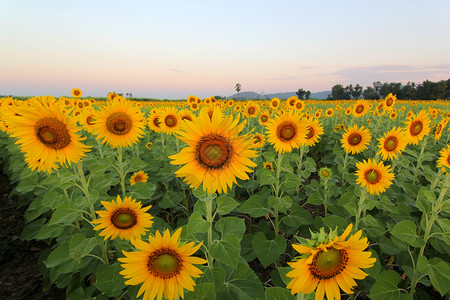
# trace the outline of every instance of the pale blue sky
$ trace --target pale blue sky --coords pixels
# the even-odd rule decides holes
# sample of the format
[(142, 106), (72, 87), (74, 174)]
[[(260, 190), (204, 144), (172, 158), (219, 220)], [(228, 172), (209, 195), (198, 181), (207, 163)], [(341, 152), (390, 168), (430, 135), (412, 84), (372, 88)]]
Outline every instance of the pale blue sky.
[(228, 96), (235, 93), (234, 87), (237, 82), (241, 83), (243, 91), (250, 91), (270, 93), (295, 91), (300, 87), (314, 92), (329, 90), (336, 83), (370, 85), (375, 81), (420, 82), (426, 79), (437, 81), (450, 78), (450, 0), (412, 1), (264, 1), (75, 1), (0, 1), (0, 95), (69, 95), (73, 87), (80, 88), (86, 96), (104, 96), (111, 91), (126, 93), (131, 92), (134, 96), (179, 99), (193, 94), (203, 98), (212, 95)]

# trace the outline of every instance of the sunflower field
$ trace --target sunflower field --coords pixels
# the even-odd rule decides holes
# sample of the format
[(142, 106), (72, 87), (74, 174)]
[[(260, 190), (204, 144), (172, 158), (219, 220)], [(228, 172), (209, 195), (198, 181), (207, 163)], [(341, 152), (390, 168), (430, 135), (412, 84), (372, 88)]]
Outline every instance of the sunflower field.
[(24, 101), (11, 98), (0, 98), (0, 147), (3, 171), (14, 186), (12, 193), (28, 206), (24, 216), (27, 224), (21, 235), (22, 240), (42, 240), (49, 246), (40, 254), (39, 265), (44, 277), (44, 290), (54, 285), (65, 290), (67, 299), (329, 299), (444, 299), (450, 296), (450, 205), (449, 201), (450, 175), (450, 106), (448, 101), (401, 101), (391, 94), (382, 100), (304, 101), (294, 97), (285, 100), (220, 100), (191, 96), (185, 101), (136, 101), (111, 93), (106, 100), (83, 98), (81, 90), (73, 89), (71, 97), (33, 97)]

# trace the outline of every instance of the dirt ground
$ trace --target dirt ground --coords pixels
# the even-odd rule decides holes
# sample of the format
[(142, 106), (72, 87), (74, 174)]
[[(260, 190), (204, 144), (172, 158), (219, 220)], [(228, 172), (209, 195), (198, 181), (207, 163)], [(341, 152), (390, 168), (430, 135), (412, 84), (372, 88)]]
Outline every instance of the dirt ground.
[(41, 250), (45, 249), (47, 245), (40, 241), (23, 241), (19, 238), (25, 225), (23, 217), (26, 208), (17, 208), (17, 198), (8, 196), (11, 190), (7, 176), (0, 172), (0, 299), (5, 299), (23, 300), (27, 299), (40, 300), (62, 300), (66, 298), (65, 294), (65, 290), (59, 289), (54, 285), (47, 291), (43, 291), (42, 275), (38, 266), (38, 260)]

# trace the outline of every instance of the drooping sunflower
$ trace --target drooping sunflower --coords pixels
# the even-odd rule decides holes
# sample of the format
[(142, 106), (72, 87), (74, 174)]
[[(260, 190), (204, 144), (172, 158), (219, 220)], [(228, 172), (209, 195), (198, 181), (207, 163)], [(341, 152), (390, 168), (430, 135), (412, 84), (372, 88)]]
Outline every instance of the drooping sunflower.
[(446, 173), (446, 168), (445, 170), (444, 166), (450, 169), (450, 145), (446, 145), (448, 146), (443, 148), (442, 149), (440, 152), (440, 156), (437, 163), (438, 163), (438, 168), (443, 168), (443, 172)]
[(203, 109), (197, 118), (192, 122), (185, 122), (181, 125), (182, 129), (177, 136), (183, 141), (188, 144), (188, 147), (184, 148), (177, 154), (169, 156), (172, 165), (184, 165), (175, 174), (179, 177), (184, 177), (184, 180), (192, 187), (197, 188), (203, 183), (203, 189), (209, 193), (220, 192), (226, 192), (236, 181), (236, 177), (245, 180), (249, 179), (247, 173), (252, 172), (249, 168), (257, 166), (249, 159), (257, 156), (256, 151), (252, 150), (254, 146), (249, 134), (239, 136), (245, 125), (245, 121), (238, 125), (239, 117), (228, 116), (224, 117), (222, 112), (218, 109), (214, 109), (211, 118), (207, 110)]
[(307, 126), (307, 129), (305, 146), (312, 146), (316, 144), (319, 140), (320, 136), (324, 133), (323, 128), (317, 119), (307, 119), (305, 122)]
[(354, 105), (352, 111), (353, 117), (358, 118), (364, 115), (370, 110), (369, 103), (365, 100), (358, 100)]
[(263, 164), (263, 168), (267, 169), (271, 171), (274, 171), (273, 163), (271, 162), (264, 162)]
[(47, 97), (34, 97), (29, 99), (27, 104), (19, 107), (15, 107), (15, 113), (8, 118), (7, 123), (11, 129), (11, 136), (18, 138), (17, 142), (20, 146), (21, 151), (25, 153), (25, 159), (31, 169), (51, 173), (53, 169), (58, 168), (57, 163), (64, 165), (73, 163), (78, 163), (89, 149), (89, 147), (80, 142), (84, 139), (76, 133), (81, 129), (76, 126), (76, 121), (69, 116), (70, 111), (65, 109), (60, 103), (55, 102), (55, 98), (46, 96)]
[(138, 292), (137, 297), (144, 293), (143, 300), (162, 299), (162, 296), (169, 300), (175, 300), (180, 296), (184, 299), (184, 289), (194, 291), (195, 283), (191, 277), (198, 278), (203, 272), (197, 268), (194, 264), (206, 264), (206, 260), (198, 257), (192, 256), (201, 246), (202, 242), (194, 247), (194, 241), (180, 246), (179, 239), (181, 232), (181, 227), (170, 236), (168, 228), (162, 237), (158, 230), (154, 236), (149, 236), (149, 243), (139, 240), (133, 240), (132, 242), (139, 251), (131, 252), (122, 251), (125, 257), (117, 259), (122, 263), (123, 270), (119, 273), (126, 279), (125, 284), (130, 285), (142, 285)]
[(136, 184), (138, 182), (147, 182), (148, 176), (143, 170), (140, 170), (132, 175), (130, 179), (130, 185), (132, 186)]
[(113, 100), (108, 103), (96, 113), (94, 129), (95, 129), (96, 139), (103, 139), (102, 142), (107, 144), (114, 148), (123, 147), (128, 147), (137, 142), (140, 137), (144, 134), (143, 130), (145, 126), (144, 120), (144, 116), (140, 110), (133, 106), (132, 102), (123, 99)]
[(147, 125), (150, 129), (151, 130), (157, 133), (163, 132), (162, 131), (162, 130), (160, 118), (160, 113), (157, 111), (155, 111), (148, 116), (147, 121)]
[(165, 108), (162, 112), (161, 112), (159, 120), (162, 131), (163, 132), (171, 135), (177, 132), (180, 128), (180, 124), (181, 124), (177, 109), (173, 106)]
[(357, 178), (356, 182), (362, 186), (367, 188), (367, 191), (371, 194), (376, 194), (378, 195), (383, 192), (392, 184), (392, 180), (394, 179), (394, 175), (390, 166), (386, 166), (381, 162), (377, 163), (376, 161), (369, 158), (368, 161), (364, 160), (361, 162), (356, 163), (357, 170), (356, 173)]
[(381, 154), (383, 160), (392, 160), (393, 158), (397, 159), (397, 154), (400, 154), (404, 150), (408, 143), (408, 139), (405, 132), (403, 128), (394, 127), (392, 130), (385, 134), (383, 138), (378, 139), (379, 143), (378, 147), (381, 148), (377, 154)]
[[(297, 244), (292, 244), (292, 247), (301, 254), (300, 259), (294, 262), (287, 262), (294, 269), (285, 275), (292, 279), (287, 286), (293, 295), (297, 293), (308, 294), (315, 291), (315, 299), (320, 300), (325, 299), (325, 294), (328, 300), (336, 299), (341, 300), (339, 288), (348, 294), (353, 294), (353, 289), (357, 284), (354, 279), (362, 280), (369, 275), (360, 269), (371, 268), (376, 261), (376, 258), (371, 257), (372, 253), (368, 251), (364, 251), (369, 245), (367, 238), (361, 238), (362, 234), (361, 230), (351, 236), (346, 240), (352, 229), (351, 223), (340, 236), (331, 231), (325, 242), (313, 242), (314, 246), (308, 246)], [(326, 235), (324, 231), (321, 231), (322, 235)]]
[(113, 239), (117, 238), (129, 240), (140, 239), (145, 233), (153, 224), (153, 217), (149, 214), (145, 212), (152, 207), (150, 206), (152, 205), (142, 208), (141, 203), (130, 197), (126, 197), (122, 200), (118, 194), (116, 201), (112, 200), (111, 202), (101, 201), (102, 205), (107, 209), (104, 211), (95, 211), (101, 217), (92, 221), (93, 224), (99, 224), (92, 229), (97, 230), (103, 230), (98, 234), (104, 237), (105, 240), (109, 238)]
[(347, 153), (355, 154), (359, 153), (368, 148), (368, 144), (369, 144), (371, 140), (371, 136), (370, 131), (362, 126), (359, 128), (355, 125), (348, 128), (342, 137), (341, 142), (344, 149)]
[(275, 150), (279, 153), (288, 152), (292, 152), (293, 149), (304, 145), (306, 141), (307, 127), (306, 123), (301, 118), (293, 109), (288, 112), (278, 115), (273, 119), (272, 118), (266, 126), (267, 131), (266, 135), (268, 138), (268, 142), (273, 145)]
[(397, 99), (396, 96), (391, 93), (389, 93), (384, 100), (383, 105), (384, 109), (388, 111), (390, 111), (393, 107)]
[(77, 98), (83, 97), (82, 96), (82, 92), (81, 90), (77, 88), (73, 88), (71, 92), (72, 97)]
[(253, 144), (255, 148), (260, 148), (264, 146), (265, 142), (265, 136), (259, 133), (254, 133), (252, 137), (253, 141)]
[(430, 127), (430, 121), (427, 114), (425, 110), (422, 110), (420, 113), (408, 120), (406, 128), (407, 136), (408, 136), (409, 144), (417, 145), (424, 137), (426, 135), (430, 132), (431, 128)]

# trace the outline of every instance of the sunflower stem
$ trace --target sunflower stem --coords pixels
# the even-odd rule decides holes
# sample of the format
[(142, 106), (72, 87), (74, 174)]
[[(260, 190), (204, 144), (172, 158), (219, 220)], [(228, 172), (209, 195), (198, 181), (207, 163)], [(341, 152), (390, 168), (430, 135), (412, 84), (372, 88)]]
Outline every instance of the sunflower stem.
[(213, 221), (212, 210), (212, 199), (210, 199), (210, 200), (206, 202), (206, 210), (207, 216), (206, 214), (207, 222), (211, 224), (210, 225), (208, 229), (207, 235), (208, 243), (208, 248), (207, 246), (208, 251), (207, 256), (208, 266), (211, 270), (213, 267), (213, 258), (209, 252), (209, 250), (212, 244), (212, 225)]
[[(90, 203), (89, 199), (90, 195), (89, 190), (89, 185), (84, 174), (83, 167), (82, 168), (82, 163), (81, 161), (76, 164), (76, 165), (81, 185), (77, 185), (82, 191), (85, 195), (87, 199), (87, 202)], [(96, 215), (95, 213), (94, 206), (91, 204), (89, 208), (91, 217), (93, 220), (96, 219)]]
[(107, 238), (101, 246), (103, 261), (104, 259), (105, 264), (108, 264), (109, 262), (109, 260), (107, 250), (107, 245), (108, 241)]
[(416, 165), (414, 169), (414, 176), (417, 181), (418, 181), (418, 173), (419, 169), (422, 164), (423, 156), (424, 152), (427, 142), (427, 137), (425, 137), (425, 138), (422, 142), (421, 150), (418, 158), (417, 161)]
[(347, 169), (348, 157), (349, 153), (347, 151), (344, 158), (343, 172), (342, 175), (342, 186), (344, 186), (346, 182), (346, 173), (347, 175), (346, 171)]
[(302, 293), (297, 293), (296, 298), (296, 300), (303, 300), (304, 298), (304, 294)]
[(361, 193), (360, 198), (358, 202), (358, 207), (355, 222), (355, 227), (354, 227), (357, 232), (358, 228), (360, 220), (361, 213), (362, 211), (365, 216), (364, 200), (365, 201), (367, 195), (367, 191), (366, 188), (363, 188)]
[(122, 147), (118, 147), (118, 154), (117, 156), (118, 160), (119, 170), (120, 182), (122, 191), (122, 195), (124, 198), (126, 193), (125, 186), (125, 177), (126, 175), (123, 170), (123, 158)]
[[(275, 187), (275, 196), (278, 200), (279, 195), (280, 187), (281, 186), (280, 181), (281, 165), (282, 161), (282, 153), (278, 153), (277, 163), (276, 164), (277, 168), (276, 173), (276, 177), (277, 179)], [(275, 234), (278, 235), (279, 229), (279, 212), (277, 208), (274, 208), (274, 218), (275, 218), (274, 223), (275, 227), (274, 225)]]
[(102, 142), (101, 144), (100, 140), (96, 140), (98, 147), (99, 153), (101, 158), (105, 158), (104, 157), (102, 146)]

